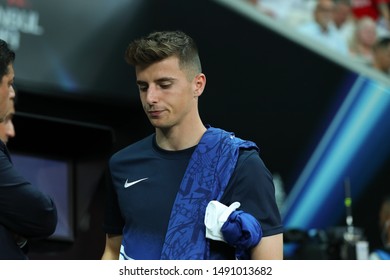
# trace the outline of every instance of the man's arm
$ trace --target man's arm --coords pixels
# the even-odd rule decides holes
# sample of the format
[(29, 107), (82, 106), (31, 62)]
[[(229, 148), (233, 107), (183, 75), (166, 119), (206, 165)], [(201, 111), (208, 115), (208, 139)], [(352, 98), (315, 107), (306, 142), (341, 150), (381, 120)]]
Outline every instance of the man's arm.
[(10, 231), (16, 234), (27, 238), (34, 237), (45, 237), (50, 235), (55, 231), (57, 223), (57, 209), (52, 199), (46, 194), (40, 191), (23, 178), (15, 169), (4, 151), (5, 147), (0, 147), (0, 223)]
[(252, 250), (251, 255), (251, 259), (254, 260), (283, 260), (283, 235), (281, 232), (280, 234), (264, 237), (262, 238), (258, 244)]
[(104, 260), (118, 260), (119, 258), (121, 242), (122, 242), (122, 235), (107, 234), (106, 236), (106, 240), (105, 249), (101, 259)]

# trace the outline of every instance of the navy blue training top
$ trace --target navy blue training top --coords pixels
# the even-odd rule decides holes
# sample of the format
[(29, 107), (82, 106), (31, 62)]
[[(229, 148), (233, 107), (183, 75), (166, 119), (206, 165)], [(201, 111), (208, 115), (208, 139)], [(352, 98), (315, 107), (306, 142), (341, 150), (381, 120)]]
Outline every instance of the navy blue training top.
[[(119, 151), (112, 156), (109, 163), (112, 184), (108, 189), (104, 227), (105, 233), (129, 235), (131, 244), (126, 245), (132, 249), (129, 257), (136, 259), (159, 259), (160, 257), (173, 203), (192, 154), (196, 147), (178, 151), (167, 151), (158, 147), (155, 141), (155, 135), (154, 134)], [(220, 202), (228, 206), (238, 200), (241, 204), (240, 209), (253, 215), (261, 224), (264, 236), (274, 235), (283, 232), (280, 214), (275, 201), (275, 190), (270, 172), (264, 164), (256, 150), (241, 150), (236, 168), (222, 197)], [(211, 255), (218, 259), (234, 259), (234, 249), (225, 243), (211, 240), (210, 245)]]

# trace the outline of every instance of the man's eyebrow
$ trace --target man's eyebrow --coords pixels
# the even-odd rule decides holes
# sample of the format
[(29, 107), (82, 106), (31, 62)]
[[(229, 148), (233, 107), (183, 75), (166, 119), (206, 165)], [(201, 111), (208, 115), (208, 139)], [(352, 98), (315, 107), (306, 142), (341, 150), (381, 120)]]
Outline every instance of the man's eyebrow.
[(157, 79), (156, 82), (167, 82), (167, 81), (171, 82), (176, 80), (176, 78), (170, 77), (162, 77), (164, 78)]
[(141, 80), (137, 80), (136, 83), (139, 85), (147, 84), (147, 82)]
[[(171, 82), (177, 80), (176, 78), (170, 77), (164, 77), (160, 78), (154, 81), (156, 82), (157, 82), (157, 83), (170, 81)], [(143, 85), (148, 84), (146, 81), (138, 80), (135, 82), (139, 85)]]

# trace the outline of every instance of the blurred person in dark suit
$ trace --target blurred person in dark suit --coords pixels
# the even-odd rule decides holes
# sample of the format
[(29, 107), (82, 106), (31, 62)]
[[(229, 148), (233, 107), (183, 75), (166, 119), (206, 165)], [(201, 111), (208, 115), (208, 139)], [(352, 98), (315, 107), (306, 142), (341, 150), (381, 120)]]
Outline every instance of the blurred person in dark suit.
[[(43, 238), (51, 235), (55, 230), (57, 223), (57, 212), (55, 204), (51, 198), (34, 187), (23, 177), (18, 172), (13, 165), (8, 151), (4, 142), (0, 140), (0, 259), (10, 260), (12, 259), (19, 260), (28, 259), (27, 251), (29, 238)], [(13, 64), (15, 59), (15, 53), (10, 49), (5, 41), (0, 39), (0, 121), (3, 122), (10, 110), (15, 93), (13, 88), (14, 76), (15, 76)]]

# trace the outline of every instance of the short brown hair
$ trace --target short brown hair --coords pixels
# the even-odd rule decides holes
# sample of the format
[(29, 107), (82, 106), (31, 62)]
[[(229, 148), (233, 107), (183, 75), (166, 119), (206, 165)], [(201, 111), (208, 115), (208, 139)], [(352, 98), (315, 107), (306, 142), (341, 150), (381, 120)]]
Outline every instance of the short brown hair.
[(177, 56), (179, 59), (179, 64), (180, 68), (184, 68), (189, 70), (195, 75), (202, 71), (201, 64), (198, 52), (198, 49), (193, 39), (182, 31), (161, 31), (157, 32), (153, 32), (141, 38), (137, 39), (130, 43), (125, 53), (125, 59), (128, 64), (135, 66), (147, 66), (172, 56)]

